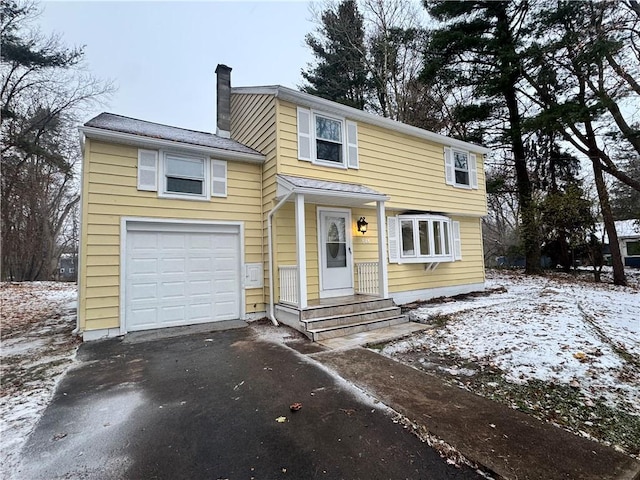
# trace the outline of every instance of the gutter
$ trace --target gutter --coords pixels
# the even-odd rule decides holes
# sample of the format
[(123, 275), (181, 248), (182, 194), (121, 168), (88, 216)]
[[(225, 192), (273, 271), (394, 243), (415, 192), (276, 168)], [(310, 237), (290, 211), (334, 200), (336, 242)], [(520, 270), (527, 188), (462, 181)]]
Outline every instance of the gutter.
[(273, 258), (272, 231), (272, 219), (274, 215), (295, 192), (290, 191), (285, 197), (281, 199), (275, 207), (268, 213), (268, 250), (269, 260), (268, 264), (269, 274), (269, 309), (268, 314), (270, 319), (275, 326), (278, 326), (279, 324), (275, 317), (274, 310), (274, 303)]

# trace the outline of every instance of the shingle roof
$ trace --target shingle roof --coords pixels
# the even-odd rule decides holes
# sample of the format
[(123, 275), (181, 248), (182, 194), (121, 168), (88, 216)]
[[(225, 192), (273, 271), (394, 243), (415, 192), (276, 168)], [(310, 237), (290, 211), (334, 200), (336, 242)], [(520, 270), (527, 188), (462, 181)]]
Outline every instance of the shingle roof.
[(236, 141), (218, 136), (207, 132), (195, 131), (141, 120), (105, 112), (104, 112), (85, 123), (85, 126), (158, 139), (166, 140), (242, 153), (260, 155), (260, 153)]
[(365, 186), (358, 184), (337, 182), (313, 179), (309, 178), (286, 175), (278, 174), (278, 176), (295, 187), (314, 189), (325, 191), (331, 191), (345, 193), (351, 193), (365, 195), (380, 196), (384, 196), (384, 194)]

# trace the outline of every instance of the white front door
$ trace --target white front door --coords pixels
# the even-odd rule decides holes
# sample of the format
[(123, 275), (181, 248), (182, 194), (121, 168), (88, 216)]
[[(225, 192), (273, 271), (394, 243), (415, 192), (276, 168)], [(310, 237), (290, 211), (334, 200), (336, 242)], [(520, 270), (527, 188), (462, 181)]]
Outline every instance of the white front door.
[(320, 281), (320, 298), (348, 295), (353, 295), (354, 291), (353, 284), (353, 264), (351, 246), (351, 215), (349, 210), (319, 210), (319, 243)]

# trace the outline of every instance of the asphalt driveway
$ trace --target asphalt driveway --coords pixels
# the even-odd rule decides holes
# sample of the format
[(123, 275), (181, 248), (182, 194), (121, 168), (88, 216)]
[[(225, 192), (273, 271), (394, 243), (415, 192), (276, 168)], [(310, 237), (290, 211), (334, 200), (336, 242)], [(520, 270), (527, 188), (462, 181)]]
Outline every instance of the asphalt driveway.
[[(12, 477), (29, 479), (78, 478), (107, 479), (338, 479), (462, 479), (481, 478), (472, 470), (449, 465), (434, 451), (398, 424), (381, 404), (375, 404), (332, 376), (307, 357), (280, 344), (259, 340), (250, 327), (135, 343), (118, 339), (82, 345), (78, 355), (79, 365), (65, 376), (48, 408), (23, 450), (23, 463)], [(302, 410), (292, 413), (288, 408), (294, 402), (302, 402)], [(275, 420), (282, 416), (287, 417), (283, 424)]]

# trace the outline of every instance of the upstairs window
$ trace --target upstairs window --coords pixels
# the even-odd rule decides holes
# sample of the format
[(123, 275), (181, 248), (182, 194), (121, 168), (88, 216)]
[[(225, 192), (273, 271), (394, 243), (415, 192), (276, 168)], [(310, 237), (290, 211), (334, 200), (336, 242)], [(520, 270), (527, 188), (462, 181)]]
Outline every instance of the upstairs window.
[(477, 170), (477, 159), (476, 155), (467, 151), (449, 147), (445, 147), (444, 151), (445, 161), (445, 179), (447, 184), (461, 188), (474, 189), (478, 189)]
[(172, 154), (165, 155), (165, 180), (164, 189), (165, 193), (204, 196), (205, 192), (206, 179), (205, 174), (205, 158), (193, 158), (177, 156)]
[(138, 190), (154, 191), (162, 198), (176, 198), (194, 200), (207, 200), (211, 197), (227, 197), (227, 161), (178, 153), (139, 149), (138, 154), (138, 173), (137, 186)]
[(357, 123), (298, 106), (297, 116), (298, 160), (307, 161), (320, 165), (344, 168), (359, 168), (358, 152)]
[(316, 154), (316, 160), (332, 162), (343, 165), (343, 128), (342, 121), (315, 114), (314, 117), (315, 122)]

